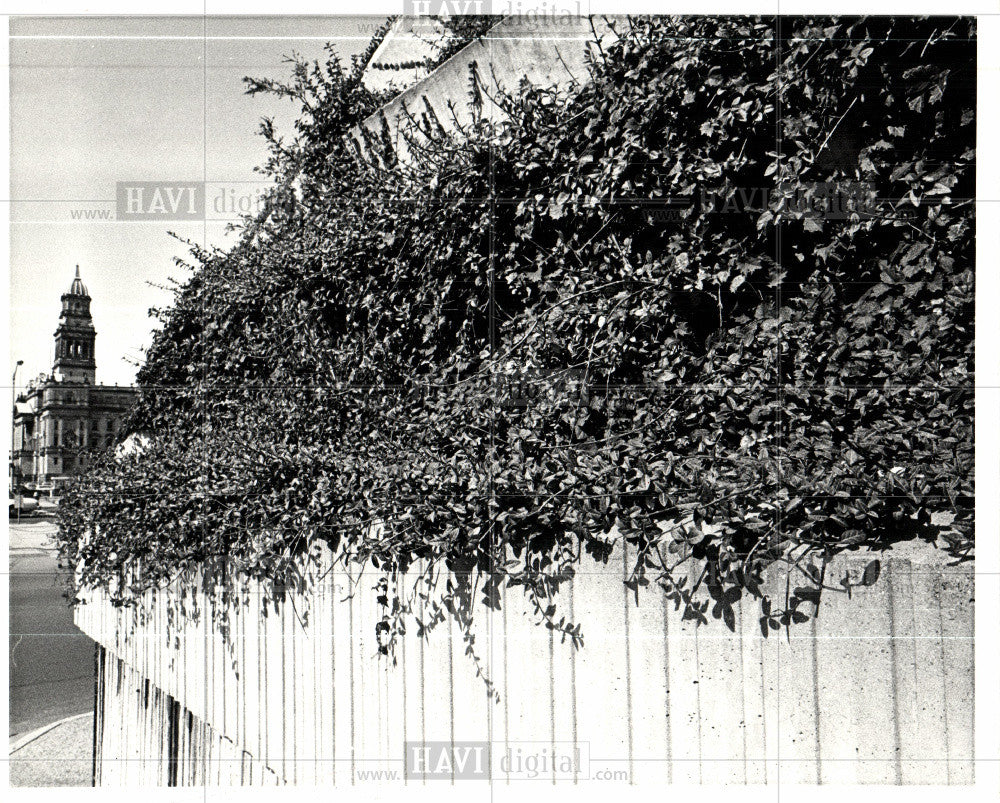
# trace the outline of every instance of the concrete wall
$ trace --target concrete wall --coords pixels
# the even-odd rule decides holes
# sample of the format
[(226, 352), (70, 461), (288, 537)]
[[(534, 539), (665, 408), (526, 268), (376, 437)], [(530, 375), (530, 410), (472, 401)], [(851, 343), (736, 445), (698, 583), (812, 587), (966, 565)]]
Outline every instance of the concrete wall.
[[(633, 784), (696, 783), (971, 783), (973, 776), (973, 571), (971, 565), (950, 567), (941, 552), (911, 550), (884, 556), (881, 580), (849, 597), (828, 591), (807, 621), (763, 637), (757, 601), (743, 599), (733, 606), (733, 631), (716, 619), (709, 600), (706, 626), (683, 618), (659, 587), (641, 589), (637, 598), (622, 585), (631, 563), (620, 549), (608, 565), (586, 564), (565, 591), (562, 610), (583, 627), (584, 647), (577, 651), (537, 624), (519, 590), (506, 591), (500, 612), (478, 607), (474, 643), (499, 698), (491, 698), (453, 622), (445, 621), (425, 640), (410, 632), (398, 643), (395, 665), (378, 651), (377, 573), (355, 567), (314, 574), (307, 593), (271, 600), (259, 584), (245, 583), (241, 602), (226, 606), (225, 627), (208, 615), (213, 599), (197, 576), (152, 594), (139, 611), (115, 609), (102, 592), (84, 592), (76, 624), (103, 647), (99, 702), (98, 776), (100, 783), (377, 783), (359, 774), (380, 770), (402, 773), (405, 742), (489, 741), (496, 755), (530, 745), (570, 746), (588, 757), (587, 771), (559, 781), (586, 783), (602, 772), (620, 773)], [(363, 124), (374, 135), (387, 128), (393, 148), (403, 149), (397, 131), (408, 110), (419, 115), (426, 99), (442, 124), (467, 121), (470, 66), (475, 64), (488, 90), (496, 80), (512, 89), (523, 76), (538, 84), (563, 86), (586, 79), (585, 46), (594, 37), (587, 20), (528, 26), (510, 19)], [(859, 575), (872, 556), (840, 556), (829, 576)], [(775, 569), (766, 587), (780, 606), (788, 583), (802, 583)], [(492, 777), (502, 782), (510, 778), (497, 766)], [(416, 575), (393, 581), (410, 588)], [(485, 116), (497, 114), (486, 98)]]
[(473, 117), (469, 102), (473, 66), (485, 89), (482, 113), (486, 120), (502, 113), (489, 98), (499, 86), (515, 92), (522, 78), (542, 87), (556, 86), (562, 88), (589, 81), (586, 59), (586, 51), (597, 39), (610, 35), (603, 20), (574, 17), (542, 18), (538, 20), (513, 17), (499, 23), (482, 39), (471, 43), (427, 77), (408, 89), (353, 131), (352, 135), (361, 147), (365, 147), (365, 138), (360, 129), (365, 128), (371, 136), (378, 137), (387, 129), (394, 148), (403, 159), (406, 155), (406, 148), (399, 135), (400, 127), (411, 114), (419, 119), (429, 105), (444, 128), (454, 129), (456, 121), (466, 125)]
[[(397, 646), (395, 667), (377, 652), (377, 573), (358, 569), (315, 575), (312, 592), (278, 601), (264, 599), (260, 586), (247, 583), (243, 601), (228, 608), (228, 638), (207, 614), (211, 599), (192, 582), (150, 595), (141, 611), (114, 610), (100, 593), (90, 592), (75, 616), (79, 628), (105, 648), (110, 674), (101, 687), (99, 776), (103, 784), (161, 782), (171, 759), (186, 761), (177, 782), (364, 784), (360, 770), (403, 771), (404, 742), (490, 741), (495, 755), (533, 743), (574, 747), (589, 755), (588, 776), (614, 770), (638, 785), (673, 783), (822, 783), (971, 783), (973, 779), (973, 574), (971, 566), (949, 567), (940, 553), (886, 557), (878, 583), (848, 595), (827, 592), (809, 621), (763, 637), (756, 601), (737, 602), (733, 633), (707, 609), (707, 626), (684, 620), (659, 587), (642, 589), (637, 600), (622, 584), (629, 565), (619, 550), (607, 566), (585, 565), (563, 595), (563, 611), (583, 627), (584, 646), (578, 651), (535, 623), (519, 589), (506, 591), (501, 612), (479, 607), (474, 631), (482, 668), (495, 682), (499, 700), (491, 699), (453, 622), (443, 623), (425, 640), (410, 631)], [(189, 725), (186, 750), (170, 752), (169, 721), (161, 714), (174, 704)], [(869, 556), (840, 556), (827, 576), (860, 575)], [(779, 607), (784, 599), (786, 575), (775, 570), (766, 585)], [(158, 698), (160, 715), (148, 707)]]
[[(543, 17), (537, 20), (515, 16), (501, 21), (480, 40), (473, 41), (426, 77), (407, 89), (350, 132), (347, 137), (356, 143), (358, 158), (365, 161), (377, 158), (385, 143), (395, 151), (395, 158), (405, 161), (409, 158), (409, 152), (400, 130), (411, 116), (419, 120), (430, 108), (441, 125), (449, 131), (474, 119), (468, 101), (473, 66), (486, 91), (481, 113), (487, 120), (502, 114), (489, 98), (500, 87), (515, 91), (524, 78), (539, 86), (563, 88), (589, 80), (585, 52), (597, 41), (612, 35), (603, 19), (572, 17)], [(270, 207), (249, 227), (239, 248), (243, 248), (255, 239), (270, 213)], [(298, 169), (285, 179), (282, 191), (297, 187)]]

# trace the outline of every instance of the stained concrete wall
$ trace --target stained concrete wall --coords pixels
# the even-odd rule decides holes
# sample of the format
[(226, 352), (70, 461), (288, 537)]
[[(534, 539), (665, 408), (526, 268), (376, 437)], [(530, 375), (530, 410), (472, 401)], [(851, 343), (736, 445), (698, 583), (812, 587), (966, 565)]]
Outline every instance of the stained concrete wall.
[[(537, 624), (520, 591), (507, 590), (499, 612), (481, 608), (474, 624), (479, 667), (494, 682), (497, 699), (490, 696), (453, 622), (446, 621), (426, 640), (410, 632), (398, 642), (395, 665), (377, 651), (377, 574), (354, 567), (317, 574), (304, 595), (269, 601), (261, 585), (246, 582), (243, 602), (226, 607), (225, 627), (211, 619), (211, 598), (197, 577), (149, 595), (140, 611), (116, 609), (98, 590), (84, 593), (76, 624), (104, 648), (99, 699), (98, 777), (103, 784), (136, 783), (361, 783), (360, 770), (402, 771), (404, 742), (490, 741), (496, 752), (531, 744), (569, 745), (588, 757), (587, 770), (560, 781), (585, 783), (601, 772), (622, 772), (630, 783), (971, 783), (973, 775), (973, 572), (971, 564), (951, 567), (942, 552), (909, 548), (883, 556), (883, 574), (876, 584), (848, 595), (826, 592), (806, 622), (763, 636), (758, 602), (744, 599), (733, 605), (732, 631), (707, 608), (708, 626), (683, 618), (660, 587), (642, 588), (637, 597), (622, 584), (632, 563), (620, 549), (607, 565), (584, 566), (563, 594), (564, 612), (584, 629), (584, 648), (576, 650)], [(513, 19), (473, 44), (363, 124), (375, 134), (386, 125), (397, 149), (399, 122), (427, 101), (447, 126), (450, 101), (459, 121), (468, 121), (469, 68), (475, 62), (487, 87), (495, 80), (512, 89), (522, 76), (546, 86), (586, 80), (585, 48), (594, 35), (587, 20), (529, 28)], [(839, 556), (828, 575), (859, 577), (872, 556)], [(766, 587), (779, 606), (800, 579), (774, 569)], [(399, 578), (400, 591), (414, 580)]]
[[(422, 640), (411, 629), (396, 645), (396, 665), (378, 653), (375, 627), (383, 615), (376, 601), (379, 574), (356, 568), (315, 574), (310, 593), (270, 602), (265, 616), (258, 584), (246, 584), (244, 602), (228, 607), (226, 635), (209, 614), (211, 600), (195, 581), (152, 594), (139, 612), (115, 609), (96, 591), (76, 613), (78, 627), (105, 648), (110, 675), (101, 688), (99, 774), (103, 784), (159, 782), (171, 760), (183, 762), (179, 777), (211, 783), (360, 783), (359, 770), (402, 771), (404, 742), (490, 741), (496, 752), (538, 743), (579, 748), (589, 759), (585, 776), (558, 780), (585, 783), (602, 771), (620, 771), (632, 784), (695, 783), (971, 783), (973, 778), (973, 573), (970, 565), (949, 567), (942, 553), (930, 552), (882, 557), (882, 575), (875, 585), (846, 594), (826, 592), (806, 622), (762, 636), (759, 603), (745, 599), (735, 604), (732, 632), (707, 609), (707, 626), (684, 619), (659, 587), (640, 589), (638, 599), (622, 582), (632, 566), (619, 550), (608, 565), (585, 565), (562, 596), (562, 611), (583, 627), (584, 646), (577, 650), (537, 623), (519, 589), (506, 590), (501, 611), (479, 608), (474, 628), (481, 669), (493, 680), (499, 699), (491, 699), (454, 623), (446, 622)], [(172, 703), (190, 725), (185, 751), (170, 753), (169, 721), (149, 708), (168, 711)], [(838, 557), (826, 576), (859, 578), (871, 556)], [(779, 608), (787, 588), (803, 581), (775, 569), (766, 586)]]

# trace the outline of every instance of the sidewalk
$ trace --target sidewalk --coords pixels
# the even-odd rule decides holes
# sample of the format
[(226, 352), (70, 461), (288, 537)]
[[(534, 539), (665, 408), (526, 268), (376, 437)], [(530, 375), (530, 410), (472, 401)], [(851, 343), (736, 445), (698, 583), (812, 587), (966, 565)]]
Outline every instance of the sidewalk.
[(54, 553), (59, 549), (55, 540), (56, 530), (56, 521), (51, 515), (34, 515), (29, 517), (15, 518), (9, 518), (9, 548), (11, 552), (30, 551), (34, 552), (39, 551)]
[(21, 787), (77, 786), (90, 786), (92, 779), (93, 714), (63, 720), (57, 726), (10, 753), (10, 785)]

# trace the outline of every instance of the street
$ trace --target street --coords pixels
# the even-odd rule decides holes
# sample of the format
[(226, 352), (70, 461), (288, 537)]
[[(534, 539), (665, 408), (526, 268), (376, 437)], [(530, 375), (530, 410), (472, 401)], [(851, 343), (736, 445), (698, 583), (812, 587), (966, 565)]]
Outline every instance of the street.
[(75, 627), (71, 610), (63, 595), (65, 586), (57, 566), (56, 553), (50, 539), (56, 529), (51, 517), (10, 521), (10, 737), (15, 737), (65, 717), (91, 711), (93, 704), (94, 682), (93, 668), (94, 644)]

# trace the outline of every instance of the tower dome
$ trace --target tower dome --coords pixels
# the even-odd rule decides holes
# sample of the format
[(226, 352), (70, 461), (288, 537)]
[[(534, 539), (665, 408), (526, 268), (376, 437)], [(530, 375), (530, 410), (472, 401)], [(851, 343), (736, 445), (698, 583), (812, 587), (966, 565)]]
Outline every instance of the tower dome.
[(80, 276), (80, 272), (79, 265), (77, 265), (75, 277), (70, 288), (69, 295), (85, 296), (89, 296), (89, 293)]

